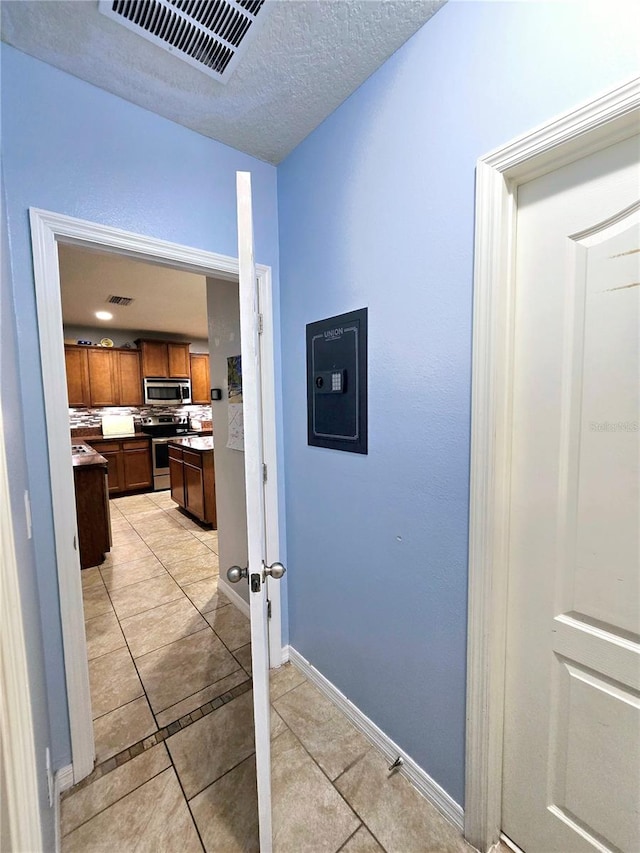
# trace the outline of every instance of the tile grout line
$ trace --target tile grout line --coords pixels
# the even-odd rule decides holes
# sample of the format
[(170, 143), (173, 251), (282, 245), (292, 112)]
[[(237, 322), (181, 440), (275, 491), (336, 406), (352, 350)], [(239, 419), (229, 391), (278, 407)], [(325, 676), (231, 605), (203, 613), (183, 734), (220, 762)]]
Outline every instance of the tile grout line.
[[(327, 773), (322, 767), (314, 756), (307, 748), (303, 742), (288, 724), (282, 715), (279, 715), (293, 736), (298, 742), (302, 748), (324, 776), (345, 804), (362, 824), (365, 824), (364, 819), (351, 803), (349, 803), (344, 795), (339, 790)], [(343, 775), (347, 770), (352, 768), (359, 762), (373, 749), (376, 749), (370, 743), (367, 749), (346, 768), (337, 776), (335, 781)], [(277, 711), (275, 702), (270, 705)], [(293, 690), (302, 685), (295, 685), (297, 686), (291, 689)]]
[(106, 759), (95, 767), (91, 774), (61, 795), (62, 800), (93, 783), (118, 767), (122, 766), (141, 754), (159, 744), (164, 742), (173, 735), (187, 728), (194, 723), (247, 692), (252, 688), (252, 682), (249, 678), (217, 697), (175, 721), (161, 728), (118, 753)]
[[(160, 727), (158, 724), (158, 715), (161, 711), (156, 713), (153, 709), (153, 707), (142, 677), (141, 675), (135, 658), (126, 636), (125, 632), (122, 627), (122, 620), (118, 614), (116, 610), (108, 590), (107, 588), (107, 594), (108, 594), (117, 620), (126, 645), (128, 651), (135, 669), (143, 691), (144, 698), (146, 699), (149, 709), (154, 721), (156, 728), (158, 732), (163, 730), (170, 725), (172, 725), (176, 722), (174, 721), (165, 727)], [(187, 600), (191, 605), (199, 614), (204, 620), (206, 624), (206, 627), (213, 631), (207, 620), (202, 615), (188, 597), (182, 588), (174, 578), (172, 578), (180, 591), (182, 598)], [(147, 613), (154, 609), (164, 605), (157, 605), (145, 611), (140, 611), (143, 613)], [(160, 563), (163, 567), (165, 571), (170, 574), (168, 570), (155, 554), (154, 554)], [(164, 603), (171, 603), (174, 601), (182, 600), (180, 598), (176, 598), (169, 602)], [(134, 744), (126, 748), (129, 750), (131, 749), (138, 744)], [(119, 755), (125, 754), (126, 750), (123, 750)], [(188, 715), (183, 715), (182, 719), (186, 719)], [(150, 737), (155, 736), (157, 732), (149, 736)], [(182, 701), (185, 699), (189, 698), (188, 695), (187, 697), (183, 697)], [(239, 668), (242, 669), (241, 665), (238, 661)], [(139, 614), (130, 614), (134, 616)], [(125, 619), (131, 617), (122, 617)], [(213, 632), (216, 637), (218, 635)], [(145, 655), (141, 655), (138, 657), (142, 657)], [(135, 587), (135, 584), (130, 585)], [(200, 629), (205, 631), (205, 628)], [(197, 631), (191, 633), (198, 633)], [(186, 636), (193, 636), (190, 634)], [(150, 651), (156, 651), (155, 649)], [(137, 751), (136, 754), (140, 754)], [(165, 647), (162, 646), (158, 648)], [(142, 583), (143, 581), (139, 581)]]
[[(172, 764), (168, 750), (165, 748), (169, 761), (169, 765), (138, 784), (126, 793), (119, 797), (111, 803), (99, 809), (96, 813), (91, 815), (76, 826), (71, 830), (63, 835), (62, 838), (66, 838), (74, 832), (120, 801), (141, 788), (148, 782), (170, 769), (175, 769)], [(74, 794), (79, 792), (83, 789), (79, 786), (83, 783), (78, 783), (78, 785), (62, 793), (61, 797), (61, 801), (67, 799), (71, 792)], [(97, 779), (92, 781), (98, 781)]]
[[(125, 633), (122, 627), (122, 620), (119, 615), (114, 605), (113, 600), (111, 596), (110, 591), (107, 587), (102, 576), (102, 572), (100, 570), (100, 575), (101, 579), (106, 591), (113, 611), (119, 626), (121, 632), (125, 642), (125, 646), (130, 656), (132, 663), (134, 667), (141, 686), (143, 692), (142, 696), (135, 698), (141, 698), (144, 696), (148, 706), (155, 725), (158, 731), (153, 733), (150, 737), (154, 737), (158, 732), (162, 731), (175, 723), (175, 721), (167, 726), (165, 727), (160, 727), (158, 724), (157, 715), (154, 711), (147, 691), (143, 680), (137, 665), (136, 660), (134, 656), (128, 641)], [(143, 739), (137, 743), (130, 746), (123, 750), (115, 756), (110, 757), (117, 759), (123, 756), (135, 746), (137, 749), (138, 744), (146, 739)], [(198, 609), (193, 604), (184, 591), (180, 585), (172, 578), (176, 584), (183, 598), (187, 600), (193, 606), (195, 610), (199, 613)], [(129, 755), (128, 759), (121, 760), (119, 765), (116, 761), (116, 766), (120, 766), (124, 763), (142, 752), (144, 750), (136, 750), (135, 755)], [(168, 572), (166, 568), (155, 554), (153, 555), (158, 559), (164, 570)], [(205, 618), (208, 629), (209, 627), (213, 632), (213, 630)], [(148, 612), (153, 609), (155, 609), (155, 607), (149, 609), (146, 611), (141, 612)], [(182, 719), (186, 720), (188, 715), (184, 715)], [(242, 669), (241, 665), (238, 661), (239, 668)], [(163, 606), (161, 605), (156, 605), (156, 607)], [(130, 586), (135, 586), (135, 584), (131, 584)], [(175, 599), (172, 601), (176, 601), (180, 599)], [(98, 768), (94, 768), (94, 772)], [(123, 705), (118, 707), (125, 707)], [(133, 615), (139, 615), (137, 614), (130, 614)], [(105, 760), (108, 762), (110, 759)], [(188, 698), (187, 696), (182, 698)], [(125, 705), (130, 703), (124, 703)], [(115, 769), (112, 766), (111, 769)], [(167, 603), (172, 603), (170, 602), (164, 602)], [(200, 614), (203, 619), (204, 617)], [(130, 618), (128, 617), (122, 617), (125, 618)], [(145, 581), (140, 581), (141, 583)], [(205, 630), (204, 628), (201, 630)]]
[[(100, 579), (109, 601), (125, 644), (122, 648), (126, 648), (136, 671), (140, 684), (158, 730), (95, 767), (92, 774), (72, 789), (74, 793), (81, 790), (146, 751), (161, 743), (165, 743), (165, 750), (186, 804), (195, 830), (204, 851), (205, 846), (192, 810), (170, 752), (165, 741), (174, 734), (247, 692), (253, 685), (251, 675), (244, 681), (217, 697), (162, 728), (158, 727), (157, 715), (151, 710), (151, 704), (134, 656), (122, 626), (122, 621), (115, 608), (110, 591), (98, 566)], [(195, 604), (180, 583), (136, 529), (133, 523), (129, 522), (132, 529), (178, 586), (181, 596), (173, 601), (186, 600), (202, 618), (208, 627), (237, 664), (240, 672), (246, 672), (238, 659)], [(202, 543), (218, 558), (218, 553), (206, 543)], [(195, 541), (202, 541), (189, 531)], [(219, 576), (219, 572), (209, 577)], [(146, 612), (156, 608), (149, 608)], [(214, 608), (211, 612), (221, 608)]]

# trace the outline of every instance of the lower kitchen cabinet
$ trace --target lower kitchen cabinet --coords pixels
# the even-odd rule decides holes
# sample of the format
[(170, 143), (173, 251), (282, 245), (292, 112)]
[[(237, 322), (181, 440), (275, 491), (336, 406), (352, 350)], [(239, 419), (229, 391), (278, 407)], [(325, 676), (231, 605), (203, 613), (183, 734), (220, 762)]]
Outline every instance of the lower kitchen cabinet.
[(182, 507), (185, 508), (184, 471), (184, 466), (182, 456), (182, 451), (169, 446), (170, 491), (172, 499)]
[(109, 494), (114, 495), (126, 492), (146, 490), (150, 489), (153, 483), (150, 444), (149, 438), (130, 438), (132, 439), (90, 440), (90, 445), (108, 461), (108, 472)]
[(80, 564), (83, 569), (101, 564), (111, 546), (111, 535), (107, 488), (107, 467), (103, 464), (93, 464), (74, 467), (74, 478)]
[(171, 496), (181, 507), (204, 523), (217, 527), (214, 457), (213, 449), (195, 449), (180, 446), (180, 441), (191, 442), (189, 439), (178, 440), (169, 444), (169, 455), (171, 490)]

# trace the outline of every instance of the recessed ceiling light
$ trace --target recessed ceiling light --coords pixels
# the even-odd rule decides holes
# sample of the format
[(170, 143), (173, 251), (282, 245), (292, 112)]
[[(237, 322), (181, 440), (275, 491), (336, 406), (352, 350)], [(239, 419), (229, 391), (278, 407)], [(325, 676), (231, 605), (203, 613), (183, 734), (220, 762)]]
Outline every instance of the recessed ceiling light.
[(101, 320), (110, 320), (114, 317), (113, 316), (110, 312), (102, 311), (97, 311), (95, 314), (96, 317)]

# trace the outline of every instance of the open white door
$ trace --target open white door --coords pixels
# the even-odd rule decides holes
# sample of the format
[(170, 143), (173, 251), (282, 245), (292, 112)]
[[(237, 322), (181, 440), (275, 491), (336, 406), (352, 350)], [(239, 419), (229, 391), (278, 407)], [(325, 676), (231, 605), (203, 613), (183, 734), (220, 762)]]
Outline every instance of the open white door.
[(272, 853), (270, 745), (269, 658), (268, 651), (267, 574), (278, 579), (285, 570), (278, 564), (268, 568), (265, 564), (266, 548), (263, 467), (263, 447), (259, 326), (258, 291), (254, 263), (251, 182), (250, 172), (237, 172), (239, 287), (243, 389), (244, 440), (248, 558), (248, 574), (250, 603), (256, 761), (260, 846), (261, 853)]

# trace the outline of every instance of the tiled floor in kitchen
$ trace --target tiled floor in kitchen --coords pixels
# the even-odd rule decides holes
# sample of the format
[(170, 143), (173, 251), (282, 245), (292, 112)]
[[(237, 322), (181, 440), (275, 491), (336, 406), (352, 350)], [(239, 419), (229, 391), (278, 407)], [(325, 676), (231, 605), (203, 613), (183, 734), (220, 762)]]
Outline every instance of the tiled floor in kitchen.
[[(248, 619), (218, 591), (217, 532), (207, 531), (177, 509), (166, 491), (111, 500), (114, 545), (104, 564), (82, 572), (97, 763), (95, 773), (62, 796), (62, 853), (98, 851), (168, 853), (258, 851)], [(326, 698), (290, 664), (271, 672), (274, 849), (276, 853), (394, 851), (398, 853), (470, 850), (457, 833), (401, 775), (389, 774), (385, 760)]]

